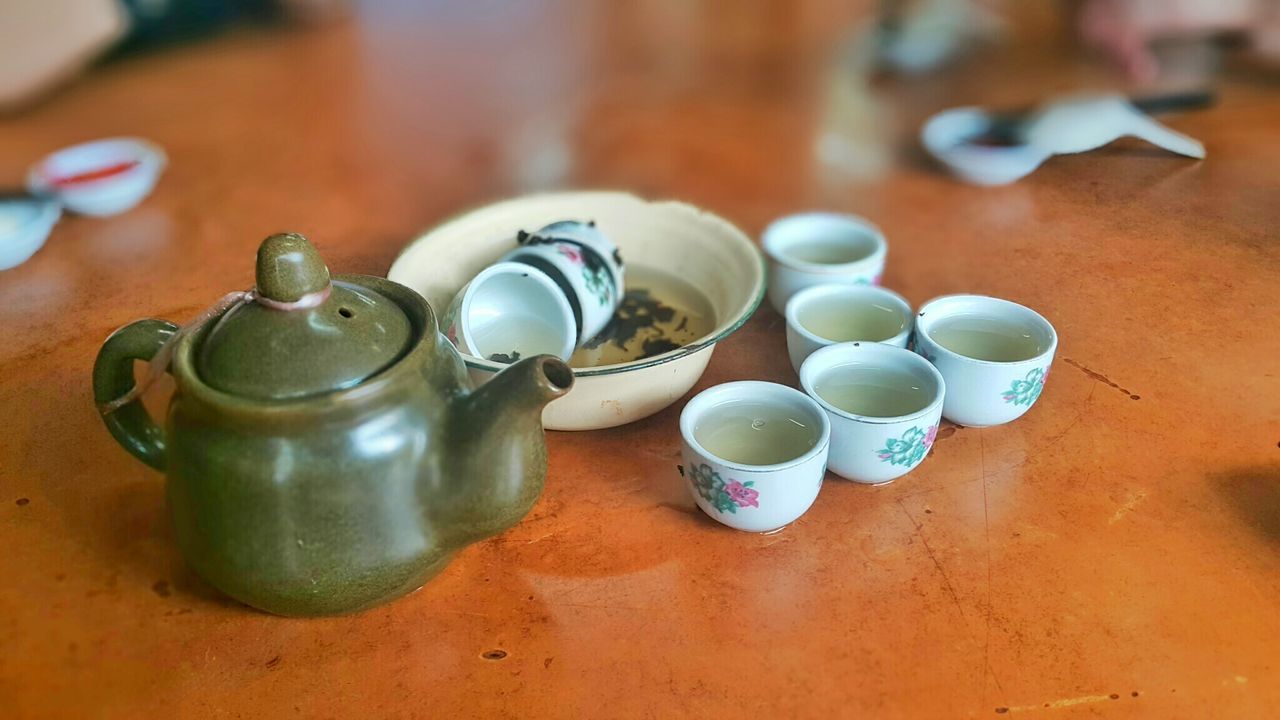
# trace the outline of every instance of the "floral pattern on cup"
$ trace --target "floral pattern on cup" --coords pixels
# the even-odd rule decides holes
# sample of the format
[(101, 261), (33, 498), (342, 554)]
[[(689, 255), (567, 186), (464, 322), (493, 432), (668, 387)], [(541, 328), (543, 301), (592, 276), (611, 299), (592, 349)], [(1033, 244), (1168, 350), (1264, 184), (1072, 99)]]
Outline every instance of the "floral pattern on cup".
[(1028, 406), (1035, 402), (1038, 398), (1042, 391), (1048, 374), (1048, 368), (1035, 368), (1028, 372), (1024, 379), (1013, 381), (1010, 388), (1003, 393), (1002, 397), (1005, 402), (1020, 406)]
[(570, 244), (561, 242), (556, 244), (556, 248), (557, 252), (568, 259), (574, 264), (580, 266), (586, 264), (580, 249)]
[(726, 483), (719, 474), (706, 464), (690, 469), (691, 480), (698, 494), (718, 511), (736, 514), (738, 507), (750, 507), (759, 508), (759, 492), (752, 488), (754, 481), (741, 482), (731, 479)]
[(600, 268), (594, 271), (589, 268), (584, 267), (582, 272), (586, 287), (596, 298), (601, 306), (609, 306), (613, 297), (613, 283), (607, 268)]
[(887, 440), (884, 447), (877, 452), (878, 457), (884, 462), (888, 462), (893, 465), (913, 465), (923, 460), (936, 438), (938, 426), (935, 424), (922, 431), (918, 426), (905, 431), (900, 439), (891, 438)]
[(556, 242), (554, 246), (557, 253), (564, 257), (573, 265), (579, 268), (586, 288), (596, 299), (601, 306), (609, 306), (612, 300), (614, 292), (613, 279), (607, 267), (602, 265), (593, 268), (583, 253), (594, 253), (593, 249), (577, 246), (567, 242)]
[[(549, 254), (562, 260), (561, 272), (577, 272), (582, 279), (579, 287), (575, 279), (566, 277), (569, 282), (578, 287), (579, 302), (584, 303), (594, 299), (601, 311), (588, 313), (595, 317), (587, 323), (586, 336), (594, 336), (607, 323), (622, 291), (622, 258), (616, 247), (596, 231), (593, 223), (580, 223), (572, 220), (549, 224), (534, 234), (520, 229), (517, 233), (517, 244), (532, 255)], [(524, 261), (524, 253), (508, 254), (512, 260)]]

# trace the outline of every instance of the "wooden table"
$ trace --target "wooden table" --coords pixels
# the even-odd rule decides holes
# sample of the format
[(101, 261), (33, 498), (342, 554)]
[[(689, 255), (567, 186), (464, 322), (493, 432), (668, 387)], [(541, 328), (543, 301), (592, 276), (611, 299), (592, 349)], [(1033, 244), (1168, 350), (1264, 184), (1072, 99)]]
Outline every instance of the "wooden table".
[[(832, 61), (862, 8), (824, 2), (743, 4), (719, 13), (691, 3), (453, 3), (418, 11), (409, 1), (368, 7), (356, 22), (308, 31), (240, 34), (99, 68), (46, 104), (0, 125), (0, 177), (14, 183), (39, 155), (74, 141), (119, 134), (144, 135), (168, 149), (173, 163), (151, 199), (114, 219), (66, 218), (31, 262), (0, 275), (0, 578), (0, 718), (475, 717), (1060, 717), (1265, 718), (1280, 704), (1280, 250), (1280, 143), (1276, 86), (1245, 75), (1226, 79), (1218, 108), (1169, 120), (1208, 145), (1209, 160), (1192, 163), (1128, 141), (1085, 156), (1056, 159), (1019, 184), (990, 190), (964, 186), (935, 171), (912, 149), (919, 120), (941, 107), (964, 102), (1015, 103), (1106, 78), (1047, 41), (1014, 42), (921, 78), (890, 78), (865, 86)], [(99, 343), (114, 328), (143, 315), (186, 320), (226, 291), (250, 284), (255, 244), (278, 229), (306, 232), (339, 271), (381, 273), (415, 232), (486, 200), (553, 187), (617, 187), (701, 204), (756, 235), (771, 217), (813, 207), (862, 213), (883, 225), (891, 246), (885, 283), (913, 301), (965, 290), (1011, 298), (1041, 310), (1058, 328), (1062, 345), (1043, 399), (1020, 421), (992, 429), (944, 428), (932, 456), (908, 477), (878, 489), (829, 478), (813, 510), (785, 531), (764, 537), (730, 531), (699, 515), (676, 474), (678, 406), (626, 428), (550, 436), (550, 478), (542, 500), (518, 528), (469, 549), (418, 594), (353, 617), (298, 621), (267, 616), (224, 599), (184, 568), (166, 521), (161, 478), (119, 450), (103, 429), (91, 402), (88, 374)], [(780, 317), (766, 308), (721, 347), (699, 387), (746, 377), (793, 383)]]

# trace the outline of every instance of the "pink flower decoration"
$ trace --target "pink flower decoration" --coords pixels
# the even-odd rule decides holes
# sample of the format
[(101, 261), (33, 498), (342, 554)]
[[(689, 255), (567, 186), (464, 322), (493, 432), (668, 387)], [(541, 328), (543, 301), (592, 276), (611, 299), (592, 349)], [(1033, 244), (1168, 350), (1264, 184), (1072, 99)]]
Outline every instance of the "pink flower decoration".
[(575, 264), (580, 265), (584, 263), (582, 254), (579, 249), (571, 245), (560, 243), (556, 246), (558, 252)]
[(452, 323), (448, 328), (446, 332), (447, 337), (450, 341), (455, 344), (457, 343), (456, 330), (456, 326)]
[(726, 491), (734, 502), (740, 507), (759, 507), (758, 500), (759, 493), (755, 490), (745, 486), (740, 482), (736, 480), (732, 480), (724, 486)]
[(872, 279), (872, 285), (877, 285), (877, 286), (881, 284), (882, 274), (876, 274)]
[(935, 425), (928, 428), (923, 443), (926, 448), (931, 447), (936, 438), (939, 426)]

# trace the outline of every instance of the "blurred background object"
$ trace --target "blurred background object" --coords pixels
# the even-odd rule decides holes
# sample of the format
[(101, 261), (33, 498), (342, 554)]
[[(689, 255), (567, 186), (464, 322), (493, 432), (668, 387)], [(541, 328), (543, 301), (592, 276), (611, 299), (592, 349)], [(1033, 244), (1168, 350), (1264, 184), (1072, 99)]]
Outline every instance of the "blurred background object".
[(343, 16), (348, 7), (346, 0), (6, 0), (0, 7), (0, 110), (11, 110), (33, 101), (73, 77), (95, 61), (110, 53), (126, 53), (205, 36), (237, 22), (324, 21)]
[(884, 0), (878, 20), (878, 46), (880, 62), (895, 69), (910, 73), (927, 72), (946, 62), (975, 42), (996, 39), (1008, 29), (996, 10), (999, 2), (976, 0)]
[(1280, 3), (1275, 0), (1082, 0), (1076, 9), (1081, 37), (1087, 45), (1101, 52), (1129, 77), (1138, 82), (1154, 82), (1169, 66), (1173, 55), (1184, 54), (1189, 43), (1203, 47), (1226, 42), (1243, 46), (1263, 62), (1280, 62)]
[[(1000, 40), (1013, 31), (1009, 18), (1056, 7), (1084, 45), (1114, 65), (1131, 83), (1148, 85), (1190, 69), (1216, 68), (1223, 47), (1243, 48), (1252, 58), (1273, 65), (1280, 62), (1280, 0), (1065, 0), (1035, 8), (1008, 0), (883, 0), (869, 9), (873, 20), (858, 31), (869, 43), (860, 53), (872, 60), (870, 66), (914, 75), (939, 69), (975, 45)], [(0, 111), (29, 104), (102, 58), (203, 37), (237, 23), (318, 23), (350, 15), (351, 0), (6, 0), (0, 7)], [(712, 3), (688, 2), (680, 12), (697, 18), (715, 9), (727, 34), (770, 15), (763, 3), (741, 3), (726, 12)], [(624, 11), (642, 17), (673, 14), (676, 5), (651, 0)], [(683, 51), (679, 37), (662, 48), (677, 64)], [(367, 0), (362, 7), (395, 6), (397, 0)], [(852, 13), (831, 12), (832, 22), (839, 23)], [(426, 13), (452, 14), (446, 3)], [(516, 16), (525, 12), (515, 6), (498, 9)], [(833, 145), (824, 152), (838, 155), (844, 152)]]

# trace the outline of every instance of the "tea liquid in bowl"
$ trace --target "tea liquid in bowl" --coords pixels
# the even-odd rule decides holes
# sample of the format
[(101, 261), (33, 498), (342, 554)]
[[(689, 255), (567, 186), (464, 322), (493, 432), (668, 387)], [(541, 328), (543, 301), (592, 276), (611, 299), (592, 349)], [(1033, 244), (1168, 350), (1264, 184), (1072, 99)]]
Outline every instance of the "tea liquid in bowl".
[(711, 333), (716, 328), (717, 318), (712, 303), (699, 289), (671, 273), (633, 263), (627, 269), (625, 294), (612, 320), (598, 336), (585, 342), (569, 360), (573, 368), (588, 368), (648, 358), (687, 345)]
[(823, 400), (840, 409), (853, 414), (874, 417), (896, 417), (911, 414), (927, 408), (933, 399), (932, 391), (916, 376), (908, 372), (859, 364), (851, 364), (832, 368), (818, 378), (814, 385), (814, 390)]
[(821, 429), (818, 424), (801, 412), (771, 404), (746, 401), (725, 403), (710, 410), (695, 425), (693, 433), (696, 440), (707, 452), (730, 462), (746, 465), (772, 465), (786, 462), (804, 455), (819, 442)]
[(1030, 327), (1013, 321), (977, 315), (959, 315), (940, 319), (928, 332), (928, 336), (936, 343), (955, 353), (975, 359), (994, 362), (1015, 362), (1031, 359), (1041, 354), (1047, 347)]
[(900, 311), (887, 306), (872, 304), (865, 304), (853, 306), (840, 306), (833, 303), (815, 303), (812, 307), (803, 310), (799, 316), (800, 324), (814, 334), (834, 342), (861, 340), (878, 342), (892, 338), (906, 327)]

